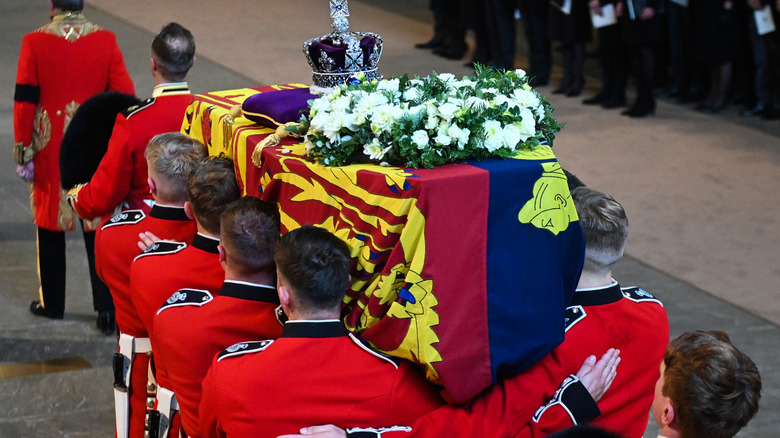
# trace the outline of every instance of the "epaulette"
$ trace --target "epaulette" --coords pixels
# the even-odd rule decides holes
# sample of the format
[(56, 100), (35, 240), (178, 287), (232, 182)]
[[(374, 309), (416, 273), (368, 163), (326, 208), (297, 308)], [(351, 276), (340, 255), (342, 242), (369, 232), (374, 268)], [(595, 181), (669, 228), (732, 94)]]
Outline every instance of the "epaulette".
[(372, 355), (392, 364), (397, 370), (401, 363), (401, 359), (377, 351), (371, 348), (370, 344), (366, 340), (360, 339), (356, 337), (351, 333), (347, 334), (351, 340), (362, 349)]
[(182, 306), (197, 306), (199, 307), (213, 300), (211, 293), (205, 290), (187, 289), (181, 289), (170, 296), (162, 306), (158, 309), (157, 314), (161, 313), (165, 309)]
[(663, 306), (663, 303), (652, 295), (643, 289), (638, 287), (627, 287), (625, 288), (621, 288), (624, 297), (636, 302), (654, 302), (662, 306)]
[(146, 217), (145, 213), (141, 210), (126, 210), (128, 211), (123, 211), (117, 214), (107, 221), (101, 228), (104, 229), (114, 226), (122, 225), (135, 224), (139, 222)]
[(155, 102), (156, 98), (151, 97), (145, 100), (139, 104), (131, 106), (122, 111), (122, 114), (126, 119), (146, 108), (150, 106)]
[(175, 254), (181, 251), (187, 247), (186, 242), (168, 241), (158, 241), (146, 247), (134, 260), (137, 260), (146, 256)]
[(583, 306), (578, 305), (574, 306), (566, 307), (565, 316), (565, 331), (567, 331), (578, 322), (586, 317), (586, 313)]
[(220, 352), (218, 356), (218, 361), (229, 357), (238, 356), (246, 354), (260, 352), (264, 350), (274, 342), (273, 340), (265, 340), (261, 341), (236, 343)]

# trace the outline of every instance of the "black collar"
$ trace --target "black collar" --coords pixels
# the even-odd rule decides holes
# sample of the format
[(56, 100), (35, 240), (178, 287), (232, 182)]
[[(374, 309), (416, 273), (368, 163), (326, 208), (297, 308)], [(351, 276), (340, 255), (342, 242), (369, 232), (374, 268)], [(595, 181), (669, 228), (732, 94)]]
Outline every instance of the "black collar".
[(281, 336), (282, 337), (313, 338), (329, 338), (346, 336), (345, 329), (340, 321), (287, 321), (284, 325)]
[(219, 240), (209, 237), (203, 235), (198, 233), (195, 236), (192, 243), (192, 246), (203, 251), (214, 254), (220, 254), (217, 248), (219, 244)]
[(574, 306), (578, 305), (585, 306), (593, 306), (613, 303), (619, 301), (624, 297), (619, 284), (615, 283), (615, 284), (601, 288), (588, 290), (576, 291), (572, 299), (570, 306)]
[(152, 208), (149, 214), (150, 217), (154, 217), (160, 219), (168, 220), (187, 221), (192, 220), (187, 217), (183, 207), (166, 206), (157, 204), (155, 204)]
[(226, 281), (223, 284), (220, 291), (220, 296), (224, 296), (246, 300), (266, 302), (279, 305), (279, 299), (275, 287), (256, 284)]

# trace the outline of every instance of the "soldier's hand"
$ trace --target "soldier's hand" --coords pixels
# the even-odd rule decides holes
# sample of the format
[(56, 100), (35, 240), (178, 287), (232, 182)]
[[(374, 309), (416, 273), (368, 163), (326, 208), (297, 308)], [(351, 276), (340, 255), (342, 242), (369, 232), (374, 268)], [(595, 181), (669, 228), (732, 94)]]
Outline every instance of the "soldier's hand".
[(620, 351), (615, 349), (609, 349), (596, 363), (595, 356), (588, 357), (579, 371), (576, 375), (584, 385), (595, 401), (599, 401), (610, 386), (616, 375), (616, 368), (620, 361)]
[(148, 247), (159, 241), (163, 240), (152, 233), (147, 231), (139, 234), (139, 238), (138, 247), (143, 251)]
[(305, 437), (324, 438), (346, 438), (347, 434), (346, 431), (333, 425), (322, 425), (318, 426), (313, 426), (300, 429), (300, 434), (283, 435), (276, 438), (301, 438)]
[(17, 165), (17, 169), (16, 170), (18, 175), (24, 180), (29, 183), (32, 183), (34, 179), (34, 163), (31, 161), (26, 164), (21, 164)]

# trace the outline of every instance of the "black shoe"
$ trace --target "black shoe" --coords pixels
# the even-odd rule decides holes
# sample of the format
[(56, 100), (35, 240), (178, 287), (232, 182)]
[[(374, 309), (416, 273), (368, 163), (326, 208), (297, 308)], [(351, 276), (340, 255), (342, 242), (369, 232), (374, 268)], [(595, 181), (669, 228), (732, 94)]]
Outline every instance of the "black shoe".
[(602, 93), (600, 93), (595, 96), (587, 99), (585, 99), (581, 102), (585, 105), (600, 105), (604, 103), (606, 99), (605, 95)]
[(438, 48), (433, 51), (434, 54), (441, 56), (447, 59), (456, 60), (462, 59), (465, 54), (467, 50), (465, 44), (459, 44), (455, 45), (445, 45)]
[(104, 335), (109, 336), (114, 334), (116, 326), (115, 314), (112, 312), (99, 312), (98, 317), (97, 315), (96, 325), (99, 331), (101, 331)]
[(638, 118), (647, 116), (655, 114), (655, 102), (648, 104), (641, 104), (643, 105), (636, 104), (631, 108), (622, 112), (621, 115), (626, 115), (633, 118)]
[(47, 311), (39, 300), (34, 300), (31, 304), (29, 308), (31, 313), (37, 316), (47, 317), (53, 319), (63, 319), (63, 313), (51, 313)]
[(536, 87), (547, 86), (549, 83), (549, 78), (541, 78), (534, 76), (532, 76), (528, 84), (532, 87)]
[(581, 95), (583, 88), (581, 87), (577, 88), (571, 88), (566, 92), (566, 96), (569, 97), (577, 97)]
[(419, 43), (415, 44), (415, 47), (421, 49), (432, 49), (440, 47), (445, 43), (444, 38), (435, 35), (432, 39), (424, 43)]
[(740, 115), (744, 117), (750, 117), (760, 115), (762, 115), (767, 112), (767, 108), (760, 104), (757, 105), (749, 109), (741, 111)]
[(617, 99), (611, 98), (610, 99), (606, 99), (602, 104), (602, 108), (607, 109), (611, 109), (618, 108), (626, 106), (626, 102), (625, 98), (621, 99)]

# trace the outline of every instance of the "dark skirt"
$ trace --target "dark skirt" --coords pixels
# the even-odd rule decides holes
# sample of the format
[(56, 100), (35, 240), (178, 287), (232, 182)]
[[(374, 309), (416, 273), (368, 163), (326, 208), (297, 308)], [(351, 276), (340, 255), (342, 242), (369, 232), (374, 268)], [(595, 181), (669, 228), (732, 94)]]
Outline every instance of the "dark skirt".
[(567, 15), (556, 7), (551, 5), (549, 14), (550, 20), (549, 35), (551, 40), (567, 44), (584, 43), (592, 41), (593, 33), (587, 0), (572, 0), (571, 13)]

